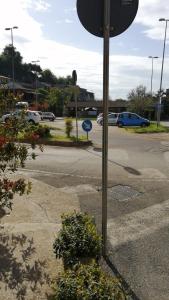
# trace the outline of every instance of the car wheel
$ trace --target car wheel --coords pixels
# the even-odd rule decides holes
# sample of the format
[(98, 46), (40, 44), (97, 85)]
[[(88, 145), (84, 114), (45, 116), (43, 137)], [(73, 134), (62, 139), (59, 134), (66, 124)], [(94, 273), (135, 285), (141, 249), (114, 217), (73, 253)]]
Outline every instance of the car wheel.
[(6, 118), (5, 121), (6, 124), (9, 124), (10, 123), (10, 119), (8, 118)]
[(117, 123), (118, 127), (123, 127), (123, 123), (121, 122), (119, 122)]
[(29, 120), (29, 124), (35, 125), (35, 121), (33, 120)]
[(141, 126), (142, 128), (143, 126), (143, 128), (147, 126), (146, 123), (142, 123)]

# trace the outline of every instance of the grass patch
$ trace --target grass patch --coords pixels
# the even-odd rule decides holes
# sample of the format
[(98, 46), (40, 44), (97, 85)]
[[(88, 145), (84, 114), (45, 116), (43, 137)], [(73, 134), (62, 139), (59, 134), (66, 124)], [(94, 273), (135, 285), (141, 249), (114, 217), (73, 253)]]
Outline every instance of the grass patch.
[(61, 131), (62, 129), (58, 127), (50, 126), (49, 125), (50, 130), (57, 131)]
[(169, 127), (166, 127), (162, 125), (159, 125), (158, 128), (156, 123), (151, 123), (150, 126), (146, 127), (125, 127), (125, 128), (128, 132), (137, 133), (141, 133), (139, 134), (146, 133), (168, 133), (169, 131)]
[[(53, 136), (45, 140), (54, 141), (67, 141), (74, 142), (76, 141), (76, 137), (74, 136), (72, 136), (69, 138), (64, 135), (53, 135)], [(82, 135), (80, 137), (79, 135), (78, 141), (87, 141), (87, 140), (86, 136)]]
[[(89, 116), (85, 117), (82, 117), (78, 118), (78, 121), (83, 121), (87, 119), (88, 119), (92, 121), (96, 121), (97, 119), (97, 117), (96, 116), (92, 117), (93, 116)], [(72, 117), (74, 118), (70, 118), (74, 121), (76, 121), (76, 118)]]

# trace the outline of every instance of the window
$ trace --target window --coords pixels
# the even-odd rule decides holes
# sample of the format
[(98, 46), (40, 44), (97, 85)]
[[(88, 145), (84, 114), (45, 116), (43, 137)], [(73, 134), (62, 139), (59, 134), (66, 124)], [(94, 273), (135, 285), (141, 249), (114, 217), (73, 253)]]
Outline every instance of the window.
[(131, 114), (131, 118), (134, 119), (139, 119), (139, 117), (135, 114)]

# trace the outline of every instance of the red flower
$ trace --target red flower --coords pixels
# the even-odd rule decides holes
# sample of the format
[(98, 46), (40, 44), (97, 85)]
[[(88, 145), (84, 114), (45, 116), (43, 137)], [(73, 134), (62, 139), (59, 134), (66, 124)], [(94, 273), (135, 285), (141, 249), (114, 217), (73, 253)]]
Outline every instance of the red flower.
[(0, 136), (0, 147), (2, 147), (7, 141), (5, 137), (4, 136)]

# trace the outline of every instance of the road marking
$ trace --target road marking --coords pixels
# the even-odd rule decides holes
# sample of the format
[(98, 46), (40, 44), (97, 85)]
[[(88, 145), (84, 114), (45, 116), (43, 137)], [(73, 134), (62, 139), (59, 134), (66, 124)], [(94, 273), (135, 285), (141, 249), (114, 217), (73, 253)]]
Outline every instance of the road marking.
[(128, 242), (137, 240), (143, 237), (152, 233), (156, 230), (165, 226), (169, 226), (169, 199), (163, 202), (138, 211), (133, 212), (124, 216), (108, 220), (108, 233), (110, 240), (111, 244), (115, 247)]
[(65, 176), (75, 177), (84, 178), (96, 179), (100, 180), (101, 178), (102, 177), (89, 176), (74, 174), (67, 173), (57, 172), (44, 171), (40, 170), (29, 169), (23, 168), (25, 169), (19, 169), (19, 171), (21, 174), (23, 170), (24, 174), (26, 172), (33, 173), (37, 173), (45, 175), (50, 175)]

